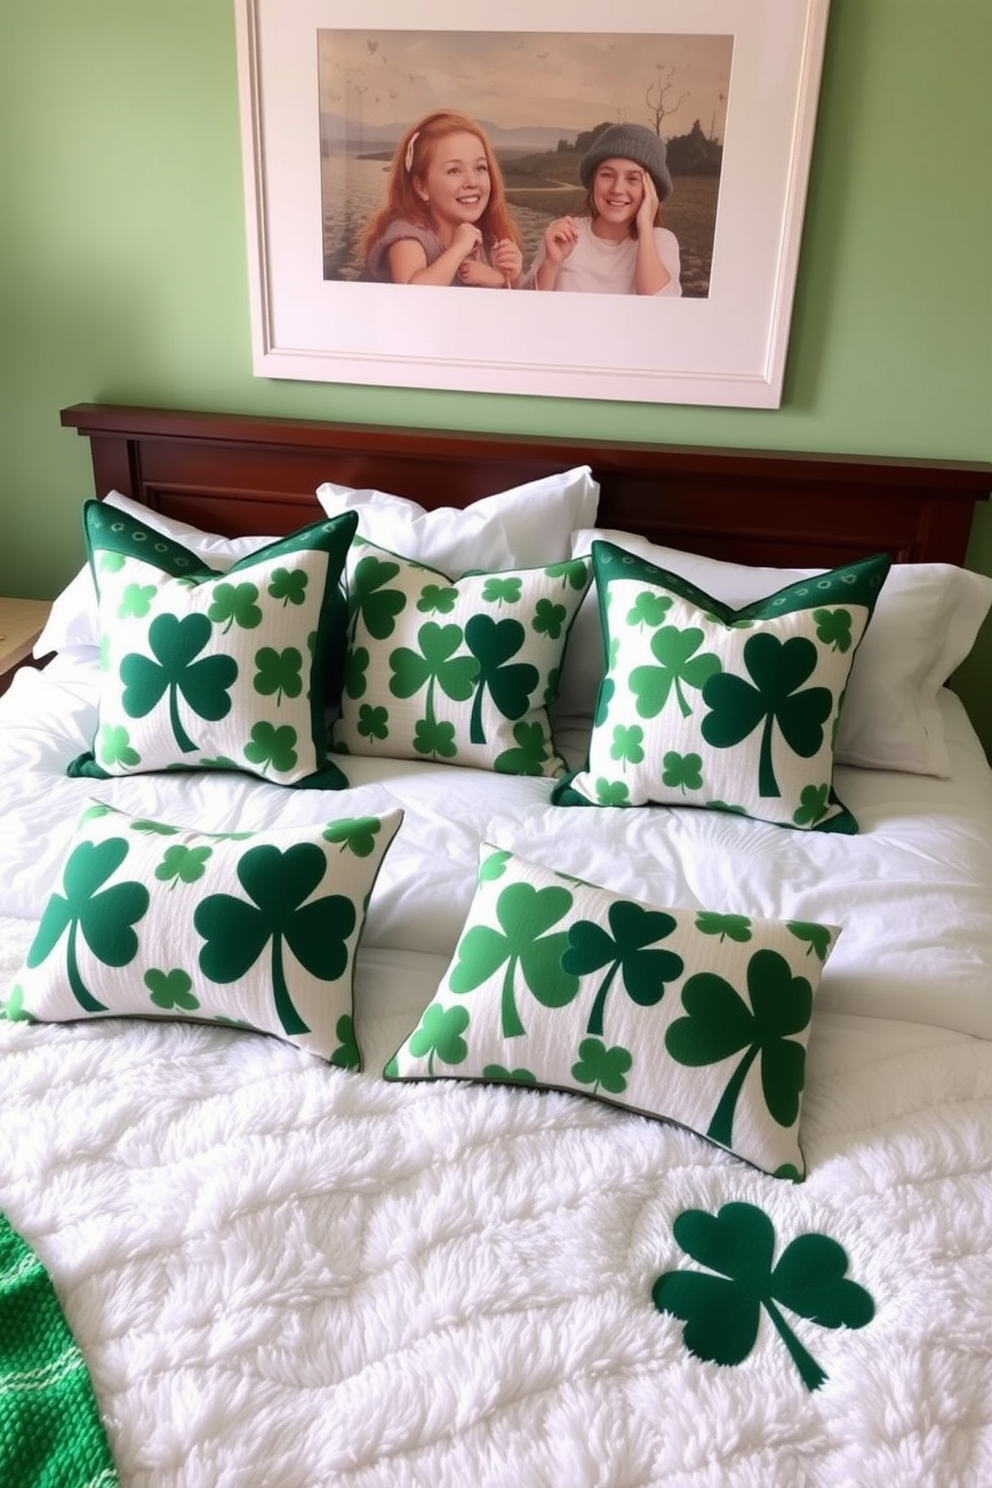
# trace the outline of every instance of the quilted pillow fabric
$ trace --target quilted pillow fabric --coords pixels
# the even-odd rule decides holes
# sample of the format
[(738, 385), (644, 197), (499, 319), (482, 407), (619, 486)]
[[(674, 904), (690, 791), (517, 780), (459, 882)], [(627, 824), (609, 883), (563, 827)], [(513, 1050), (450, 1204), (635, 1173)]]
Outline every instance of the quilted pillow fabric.
[(129, 1016), (207, 1021), (269, 1033), (336, 1064), (359, 1069), (361, 1060), (354, 1033), (352, 990), (355, 957), (378, 870), (403, 818), (399, 809), (372, 816), (339, 819), (322, 826), (214, 835), (133, 817), (96, 802), (84, 810), (64, 862), (61, 884), (52, 892), (13, 992), (18, 1017), (58, 1023), (88, 1017)]
[(239, 769), (279, 784), (340, 788), (348, 782), (328, 757), (325, 715), (328, 652), (344, 650), (343, 614), (337, 588), (357, 520), (354, 512), (303, 528), (248, 555), (221, 574), (209, 568), (186, 547), (135, 518), (91, 500), (83, 511), (87, 545), (99, 602), (103, 678), (93, 750), (70, 764), (69, 774), (101, 777), (170, 769)]
[(835, 927), (649, 905), (535, 864), (488, 844), (481, 851), (477, 890), (450, 966), (419, 1024), (384, 1068), (387, 1079), (471, 1078), (578, 1092), (644, 1115), (676, 1121), (767, 1172), (795, 1180), (806, 1174), (798, 1133), (813, 996), (838, 932)]
[(891, 562), (883, 553), (787, 587), (735, 611), (680, 577), (612, 544), (595, 542), (592, 551), (608, 669), (599, 689), (587, 767), (555, 788), (556, 803), (633, 806), (649, 803), (717, 807), (794, 828), (857, 832), (856, 820), (837, 798), (832, 787), (836, 727), (852, 662)]
[(333, 747), (346, 753), (398, 759), (421, 759), (519, 774), (556, 776), (566, 768), (554, 748), (547, 708), (555, 695), (559, 666), (571, 623), (592, 578), (589, 559), (571, 560), (540, 568), (466, 574), (457, 579), (356, 538), (348, 556), (349, 638), (340, 718), (332, 726)]

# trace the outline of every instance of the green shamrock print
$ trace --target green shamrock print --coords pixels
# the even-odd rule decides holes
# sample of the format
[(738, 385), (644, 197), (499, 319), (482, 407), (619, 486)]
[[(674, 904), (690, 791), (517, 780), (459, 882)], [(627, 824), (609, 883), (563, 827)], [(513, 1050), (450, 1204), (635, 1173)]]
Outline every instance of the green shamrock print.
[(490, 1064), (483, 1067), (481, 1074), (483, 1079), (501, 1083), (523, 1084), (532, 1086), (536, 1086), (537, 1082), (536, 1076), (530, 1071), (523, 1068), (510, 1069), (498, 1064)]
[(821, 749), (824, 737), (823, 726), (833, 707), (833, 696), (826, 686), (800, 690), (815, 670), (818, 658), (816, 645), (804, 636), (793, 636), (784, 641), (767, 631), (750, 636), (743, 646), (743, 663), (753, 682), (730, 673), (717, 673), (704, 684), (703, 701), (710, 710), (699, 726), (706, 742), (717, 748), (732, 748), (762, 725), (757, 786), (762, 797), (778, 797), (780, 793), (772, 762), (772, 740), (776, 725), (789, 748), (802, 758), (810, 758)]
[(493, 761), (493, 769), (498, 772), (521, 775), (543, 775), (543, 766), (552, 756), (551, 741), (540, 720), (529, 723), (516, 723), (512, 732), (516, 747), (502, 751)]
[(722, 914), (713, 911), (699, 910), (696, 917), (695, 926), (700, 933), (717, 937), (721, 941), (728, 939), (737, 943), (745, 943), (752, 938), (751, 920), (744, 915)]
[(627, 1088), (626, 1076), (633, 1064), (633, 1058), (629, 1051), (621, 1046), (607, 1047), (599, 1038), (589, 1037), (581, 1041), (578, 1051), (579, 1059), (571, 1068), (572, 1077), (581, 1084), (588, 1084), (593, 1087), (592, 1094), (597, 1094), (600, 1088), (610, 1094), (619, 1095)]
[(267, 721), (258, 721), (252, 728), (249, 742), (244, 745), (244, 754), (246, 759), (264, 773), (270, 768), (277, 773), (293, 770), (298, 762), (296, 747), (298, 738), (296, 729), (289, 725), (276, 726)]
[(630, 793), (630, 789), (626, 782), (620, 781), (610, 781), (603, 777), (598, 777), (595, 786), (596, 796), (599, 803), (605, 806), (624, 806), (628, 804)]
[(610, 757), (625, 763), (635, 764), (643, 763), (644, 758), (644, 730), (637, 724), (629, 726), (623, 725), (614, 725), (613, 740), (610, 750)]
[(529, 883), (514, 883), (504, 889), (497, 899), (496, 913), (502, 932), (485, 925), (470, 926), (459, 942), (448, 984), (454, 993), (466, 993), (476, 989), (505, 966), (501, 997), (502, 1035), (508, 1039), (526, 1033), (515, 1000), (517, 970), (531, 993), (546, 1008), (560, 1008), (574, 999), (579, 989), (579, 977), (565, 970), (561, 961), (568, 944), (568, 931), (548, 933), (571, 909), (574, 897), (566, 888), (553, 886), (537, 890)]
[(104, 764), (110, 767), (118, 763), (123, 769), (132, 768), (140, 763), (140, 755), (131, 745), (127, 727), (104, 724), (101, 729), (99, 755)]
[(821, 962), (825, 961), (833, 939), (833, 933), (829, 928), (817, 922), (787, 922), (787, 929), (801, 942), (807, 942), (807, 955), (814, 953)]
[(726, 1147), (731, 1147), (736, 1104), (751, 1065), (760, 1058), (760, 1076), (765, 1103), (772, 1118), (784, 1128), (793, 1124), (798, 1114), (805, 1073), (805, 1049), (792, 1037), (808, 1027), (812, 1009), (812, 987), (805, 978), (793, 977), (788, 961), (773, 949), (758, 949), (749, 959), (746, 975), (750, 1007), (728, 982), (715, 973), (701, 972), (687, 978), (682, 990), (682, 1003), (687, 1015), (670, 1023), (664, 1040), (671, 1056), (679, 1063), (693, 1068), (719, 1063), (743, 1051), (743, 1056), (730, 1078), (705, 1135)]
[(310, 1031), (292, 1002), (286, 978), (285, 961), (287, 950), (313, 977), (330, 982), (341, 978), (348, 964), (348, 940), (357, 922), (355, 907), (350, 898), (335, 894), (312, 898), (325, 876), (327, 866), (324, 852), (313, 843), (297, 843), (284, 851), (273, 845), (260, 845), (245, 852), (238, 861), (237, 876), (248, 900), (224, 893), (205, 897), (194, 910), (194, 926), (205, 942), (199, 954), (200, 969), (212, 982), (229, 983), (241, 979), (270, 947), (270, 974), (276, 1010), (286, 1034), (300, 1034)]
[(424, 728), (416, 730), (415, 746), (420, 753), (452, 757), (455, 751), (453, 726), (437, 720), (434, 708), (435, 688), (454, 701), (467, 701), (472, 694), (479, 664), (474, 656), (454, 656), (462, 641), (462, 629), (454, 624), (442, 626), (430, 620), (418, 629), (419, 653), (408, 647), (398, 647), (389, 654), (391, 670), (390, 690), (396, 698), (407, 699), (426, 689)]
[(23, 989), (19, 984), (15, 984), (11, 989), (7, 1000), (0, 998), (0, 1020), (15, 1022), (34, 1023), (34, 1018), (24, 1009), (23, 1000)]
[(161, 864), (155, 869), (155, 877), (160, 881), (170, 883), (170, 887), (174, 889), (177, 883), (190, 884), (198, 881), (204, 874), (206, 864), (212, 854), (212, 848), (204, 846), (195, 848), (180, 844), (175, 844), (166, 849)]
[(711, 653), (696, 655), (705, 638), (704, 632), (696, 627), (679, 628), (672, 626), (663, 626), (652, 635), (650, 648), (659, 666), (644, 665), (636, 667), (630, 672), (629, 685), (637, 700), (637, 711), (640, 717), (654, 718), (662, 711), (673, 693), (683, 717), (689, 717), (693, 711), (686, 696), (685, 688), (701, 690), (709, 680), (719, 674), (721, 665), (718, 655)]
[(476, 689), (471, 710), (469, 736), (473, 745), (486, 743), (482, 712), (485, 693), (489, 693), (496, 708), (504, 717), (514, 720), (521, 718), (529, 709), (531, 695), (536, 689), (540, 680), (537, 668), (531, 663), (511, 663), (511, 659), (523, 648), (526, 638), (524, 627), (516, 619), (493, 620), (489, 615), (475, 615), (468, 620), (464, 632), (465, 643), (477, 663)]
[(813, 618), (819, 640), (839, 653), (845, 653), (850, 649), (852, 642), (852, 617), (849, 611), (842, 609), (818, 609), (813, 611)]
[(228, 692), (238, 675), (237, 663), (232, 656), (216, 655), (194, 660), (210, 641), (212, 633), (211, 621), (204, 615), (195, 612), (182, 619), (170, 614), (159, 615), (148, 629), (148, 646), (155, 660), (135, 651), (125, 655), (120, 663), (120, 677), (125, 686), (121, 701), (125, 712), (131, 718), (147, 717), (167, 693), (171, 728), (180, 750), (186, 754), (197, 748), (180, 721), (178, 703), (181, 695), (192, 711), (204, 720), (218, 721), (229, 713), (231, 702)]
[(309, 577), (308, 573), (303, 568), (289, 569), (280, 566), (273, 571), (268, 587), (268, 594), (274, 600), (281, 603), (283, 609), (289, 605), (301, 606), (305, 603)]
[(335, 1026), (335, 1034), (339, 1041), (339, 1045), (330, 1056), (328, 1062), (333, 1066), (350, 1070), (359, 1070), (361, 1066), (361, 1058), (353, 1018), (347, 1014), (343, 1014), (338, 1020)]
[(340, 819), (328, 825), (322, 833), (323, 838), (329, 842), (339, 844), (341, 852), (347, 850), (359, 858), (369, 857), (375, 849), (375, 840), (381, 828), (380, 818), (373, 816), (364, 817)]
[(400, 573), (399, 564), (370, 555), (363, 558), (356, 564), (349, 583), (349, 606), (351, 618), (351, 636), (354, 641), (359, 618), (371, 636), (380, 640), (388, 638), (395, 628), (395, 620), (406, 605), (406, 596), (401, 591), (385, 587)]
[(200, 1008), (199, 1000), (192, 992), (192, 980), (188, 973), (181, 969), (175, 969), (169, 972), (155, 968), (149, 968), (144, 975), (144, 982), (150, 993), (150, 1000), (156, 1006), (166, 1011), (177, 1011), (193, 1012)]
[(522, 578), (515, 576), (510, 577), (491, 577), (487, 579), (483, 587), (481, 598), (483, 602), (494, 604), (515, 604), (520, 602), (522, 591)]
[(827, 813), (829, 803), (830, 787), (829, 783), (824, 783), (818, 786), (810, 785), (803, 787), (800, 796), (800, 805), (793, 814), (793, 821), (798, 826), (812, 825), (823, 818)]
[(701, 790), (703, 785), (702, 766), (702, 757), (693, 751), (683, 755), (676, 751), (667, 751), (664, 755), (662, 761), (663, 768), (662, 779), (664, 785), (673, 789), (681, 789), (684, 793), (688, 790)]
[(418, 1058), (428, 1057), (428, 1073), (433, 1076), (435, 1058), (453, 1066), (461, 1063), (467, 1058), (468, 1046), (462, 1036), (469, 1025), (469, 1014), (465, 1009), (457, 1007), (445, 1008), (433, 1003), (425, 1011), (418, 1027), (410, 1037), (408, 1049), (412, 1055)]
[(657, 594), (651, 591), (645, 591), (638, 595), (626, 618), (627, 624), (632, 627), (642, 628), (657, 628), (662, 624), (672, 606), (671, 597)]
[(656, 1309), (684, 1321), (683, 1340), (690, 1353), (701, 1360), (729, 1366), (740, 1364), (756, 1345), (763, 1308), (794, 1362), (808, 1392), (818, 1390), (828, 1378), (783, 1317), (781, 1307), (824, 1328), (861, 1329), (874, 1318), (874, 1303), (868, 1291), (847, 1276), (848, 1257), (836, 1240), (821, 1234), (802, 1234), (790, 1242), (774, 1265), (775, 1235), (771, 1221), (758, 1207), (740, 1201), (723, 1205), (715, 1216), (701, 1210), (685, 1210), (675, 1221), (672, 1234), (682, 1250), (708, 1272), (672, 1270), (659, 1276), (651, 1291)]
[(97, 844), (82, 841), (72, 852), (63, 871), (64, 895), (52, 894), (25, 962), (30, 969), (36, 967), (50, 955), (67, 930), (66, 973), (71, 991), (85, 1012), (104, 1012), (107, 1008), (92, 995), (81, 980), (76, 945), (80, 936), (94, 956), (109, 967), (125, 966), (137, 955), (138, 937), (132, 926), (146, 914), (151, 896), (143, 883), (127, 881), (101, 888), (126, 860), (129, 846), (123, 838), (113, 838)]
[(458, 592), (457, 588), (429, 583), (424, 586), (417, 604), (417, 610), (426, 613), (436, 613), (449, 614), (454, 609), (458, 599)]
[(389, 737), (388, 711), (385, 707), (367, 704), (361, 704), (358, 711), (357, 728), (359, 735), (370, 740), (384, 741)]
[(353, 646), (348, 649), (345, 665), (344, 688), (349, 698), (357, 700), (364, 696), (367, 689), (367, 672), (370, 662), (370, 654), (366, 647)]
[(123, 618), (143, 618), (148, 615), (151, 605), (156, 593), (156, 589), (154, 585), (143, 586), (136, 583), (130, 583), (125, 587), (118, 610), (118, 617)]
[(222, 633), (226, 633), (235, 625), (243, 629), (255, 629), (262, 623), (262, 612), (258, 605), (259, 591), (255, 584), (248, 582), (233, 584), (229, 582), (218, 582), (213, 591), (213, 599), (208, 611), (209, 619), (222, 628)]
[(597, 990), (587, 1023), (589, 1035), (603, 1035), (606, 998), (617, 975), (629, 999), (640, 1007), (654, 1006), (662, 1000), (666, 984), (680, 977), (684, 969), (683, 959), (671, 951), (654, 948), (675, 929), (676, 922), (672, 916), (628, 901), (616, 901), (610, 905), (608, 913), (609, 932), (594, 921), (577, 920), (568, 929), (568, 947), (562, 958), (562, 969), (580, 977), (605, 969), (606, 973)]
[(540, 598), (537, 602), (532, 623), (534, 631), (539, 634), (545, 634), (551, 639), (556, 640), (560, 638), (568, 613), (565, 605), (557, 604), (546, 598)]
[(291, 646), (279, 651), (271, 647), (263, 647), (256, 652), (255, 658), (256, 674), (253, 681), (254, 689), (259, 695), (276, 697), (277, 706), (281, 705), (282, 697), (295, 698), (300, 696), (303, 687), (302, 676), (303, 657), (298, 648)]

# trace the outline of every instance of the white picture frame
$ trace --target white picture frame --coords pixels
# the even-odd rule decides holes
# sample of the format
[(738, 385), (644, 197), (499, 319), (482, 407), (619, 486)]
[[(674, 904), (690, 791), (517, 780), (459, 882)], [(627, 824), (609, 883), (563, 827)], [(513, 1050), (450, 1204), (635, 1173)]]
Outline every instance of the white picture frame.
[[(609, 12), (611, 35), (646, 57), (644, 74), (615, 106), (619, 121), (634, 122), (638, 100), (672, 108), (662, 122), (678, 129), (677, 112), (712, 96), (667, 60), (679, 54), (680, 38), (728, 38), (732, 63), (724, 94), (706, 121), (707, 137), (719, 142), (721, 161), (705, 293), (676, 298), (411, 286), (326, 277), (322, 190), (320, 44), (364, 41), (372, 58), (382, 32), (420, 41), (429, 69), (417, 82), (435, 88), (435, 107), (456, 107), (479, 119), (493, 110), (479, 78), (452, 82), (440, 65), (440, 46), (484, 32), (497, 63), (505, 46), (549, 37), (560, 42), (561, 68), (551, 67), (542, 99), (548, 126), (571, 125), (550, 84), (583, 42), (603, 44), (601, 9), (572, 0), (545, 0), (536, 30), (533, 7), (513, 0), (474, 24), (452, 0), (363, 0), (361, 28), (354, 26), (355, 7), (337, 0), (235, 0), (253, 371), (259, 377), (535, 396), (769, 408), (780, 407), (830, 0), (621, 0)], [(610, 79), (604, 70), (601, 83), (586, 89), (589, 126), (604, 118)]]

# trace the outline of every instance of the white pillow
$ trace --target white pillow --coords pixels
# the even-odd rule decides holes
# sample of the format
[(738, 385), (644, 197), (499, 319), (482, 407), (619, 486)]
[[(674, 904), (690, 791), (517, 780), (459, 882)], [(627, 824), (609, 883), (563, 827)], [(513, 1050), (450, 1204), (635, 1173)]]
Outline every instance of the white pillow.
[(316, 495), (327, 515), (333, 517), (354, 506), (359, 512), (358, 536), (404, 557), (450, 573), (538, 567), (569, 560), (572, 530), (592, 526), (598, 506), (599, 488), (588, 466), (582, 466), (477, 500), (462, 509), (447, 507), (427, 510), (411, 500), (372, 489), (357, 490), (327, 482), (318, 487)]
[[(992, 578), (946, 563), (892, 564), (867, 631), (855, 657), (840, 718), (835, 761), (844, 764), (949, 778), (951, 769), (937, 692), (968, 654), (992, 603)], [(573, 533), (572, 555), (589, 554), (593, 540), (609, 541), (676, 573), (735, 608), (824, 570), (742, 566), (653, 544), (641, 536), (611, 529), (592, 529)], [(573, 624), (564, 658), (557, 708), (563, 714), (592, 714), (604, 663), (596, 590), (593, 584)]]
[[(52, 652), (80, 648), (98, 649), (100, 632), (97, 600), (89, 564), (85, 563), (76, 575), (55, 599), (46, 624), (34, 647), (35, 658), (42, 658)], [(251, 554), (276, 539), (270, 536), (245, 536), (232, 538), (204, 531), (179, 520), (168, 517), (114, 490), (104, 498), (106, 504), (117, 508), (155, 530), (172, 538), (209, 563), (213, 569), (225, 571), (236, 561)]]

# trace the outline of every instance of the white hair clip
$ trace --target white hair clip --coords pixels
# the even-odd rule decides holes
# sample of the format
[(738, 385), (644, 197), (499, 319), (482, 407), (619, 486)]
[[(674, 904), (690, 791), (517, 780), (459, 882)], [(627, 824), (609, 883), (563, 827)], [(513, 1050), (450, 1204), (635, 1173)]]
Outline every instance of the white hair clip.
[(416, 141), (419, 137), (421, 131), (415, 131), (409, 139), (405, 154), (405, 169), (409, 175), (412, 171), (414, 152), (414, 146)]

